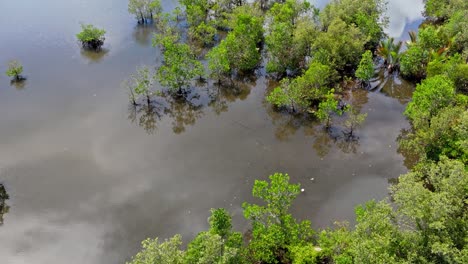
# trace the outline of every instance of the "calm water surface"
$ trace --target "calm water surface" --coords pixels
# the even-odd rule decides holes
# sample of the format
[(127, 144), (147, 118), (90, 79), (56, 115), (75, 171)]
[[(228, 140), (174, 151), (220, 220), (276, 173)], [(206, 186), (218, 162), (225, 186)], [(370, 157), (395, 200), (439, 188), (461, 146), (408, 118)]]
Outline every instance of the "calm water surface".
[[(241, 202), (252, 201), (250, 193), (254, 179), (264, 179), (273, 172), (289, 172), (293, 182), (300, 182), (305, 190), (293, 206), (295, 217), (312, 219), (314, 227), (324, 227), (336, 220), (353, 220), (353, 206), (373, 198), (380, 199), (387, 195), (388, 180), (406, 171), (402, 156), (397, 153), (395, 139), (408, 124), (401, 114), (411, 95), (412, 87), (399, 79), (381, 77), (379, 84), (372, 92), (358, 90), (347, 94), (346, 98), (369, 116), (358, 133), (359, 141), (344, 142), (340, 129), (335, 129), (332, 138), (314, 123), (273, 111), (264, 101), (265, 92), (273, 85), (264, 77), (244, 82), (236, 92), (206, 85), (197, 88), (191, 96), (191, 105), (157, 99), (152, 108), (129, 109), (126, 93), (119, 85), (139, 64), (154, 65), (161, 60), (159, 52), (150, 46), (152, 28), (137, 27), (134, 19), (127, 12), (127, 0), (43, 0), (0, 1), (0, 72), (5, 72), (8, 59), (18, 59), (23, 63), (28, 80), (21, 86), (11, 86), (6, 76), (0, 76), (0, 183), (4, 184), (10, 197), (6, 202), (9, 208), (0, 227), (0, 263), (94, 264), (121, 263), (137, 251), (141, 240), (149, 236), (169, 237), (178, 232), (188, 239), (206, 227), (210, 207), (226, 207), (233, 215), (236, 228), (245, 232), (248, 228), (242, 216)], [(409, 4), (404, 0), (389, 1), (393, 21), (388, 34), (399, 37), (420, 17), (421, 4)], [(97, 54), (81, 51), (73, 36), (80, 30), (79, 22), (92, 23), (107, 30), (106, 43), (102, 53)], [(168, 10), (175, 6), (175, 2), (166, 1), (164, 7)]]

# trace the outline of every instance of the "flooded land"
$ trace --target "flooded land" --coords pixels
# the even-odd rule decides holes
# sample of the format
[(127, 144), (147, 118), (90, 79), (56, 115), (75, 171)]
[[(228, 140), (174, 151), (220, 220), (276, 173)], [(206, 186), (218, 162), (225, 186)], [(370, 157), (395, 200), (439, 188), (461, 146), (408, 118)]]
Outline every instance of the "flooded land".
[[(0, 179), (10, 199), (0, 202), (0, 263), (99, 264), (122, 263), (138, 250), (140, 241), (147, 237), (169, 237), (178, 232), (187, 240), (206, 228), (210, 208), (225, 207), (232, 214), (235, 227), (244, 232), (248, 227), (242, 215), (241, 202), (252, 201), (251, 191), (254, 179), (266, 179), (272, 172), (286, 172), (305, 189), (293, 205), (293, 214), (299, 219), (311, 219), (314, 227), (325, 227), (337, 220), (353, 221), (353, 207), (368, 200), (386, 198), (390, 180), (407, 171), (404, 157), (397, 150), (396, 138), (409, 125), (402, 113), (412, 94), (413, 86), (395, 76), (381, 75), (372, 90), (356, 89), (344, 93), (345, 100), (369, 115), (357, 134), (358, 140), (347, 141), (338, 129), (330, 135), (314, 120), (275, 111), (265, 100), (265, 95), (275, 84), (260, 71), (257, 78), (243, 81), (236, 90), (215, 86), (210, 82), (198, 85), (189, 96), (189, 104), (161, 97), (155, 106), (136, 109), (128, 105), (128, 96), (120, 83), (140, 65), (155, 65), (161, 62), (161, 53), (150, 44), (154, 27), (137, 25), (127, 10), (127, 0), (46, 0), (42, 1), (23, 0), (0, 2)], [(406, 40), (408, 31), (416, 29), (421, 20), (422, 1), (415, 1), (391, 0), (389, 4), (390, 25), (387, 31), (390, 36)], [(106, 43), (99, 54), (82, 50), (75, 37), (80, 28), (80, 22), (92, 23), (106, 29)], [(6, 62), (11, 59), (18, 59), (23, 63), (27, 80), (20, 85), (12, 85), (4, 75)], [(165, 11), (174, 8), (177, 1), (163, 1)], [(318, 1), (320, 8), (327, 1)]]

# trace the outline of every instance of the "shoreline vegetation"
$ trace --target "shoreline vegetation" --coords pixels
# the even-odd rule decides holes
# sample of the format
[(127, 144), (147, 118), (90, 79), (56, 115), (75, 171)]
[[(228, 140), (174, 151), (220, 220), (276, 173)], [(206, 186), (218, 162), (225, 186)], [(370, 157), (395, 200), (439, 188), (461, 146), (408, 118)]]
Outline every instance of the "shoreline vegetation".
[[(192, 79), (207, 81), (210, 77), (216, 85), (232, 86), (236, 78), (255, 73), (263, 66), (269, 78), (279, 81), (279, 85), (266, 96), (266, 101), (275, 106), (277, 111), (311, 116), (324, 122), (327, 129), (333, 126), (332, 116), (348, 114), (347, 126), (350, 136), (358, 125), (364, 121), (366, 114), (341, 104), (340, 93), (351, 83), (352, 89), (368, 88), (378, 66), (390, 74), (397, 74), (418, 84), (404, 114), (413, 126), (398, 138), (400, 150), (407, 150), (418, 157), (417, 163), (390, 188), (390, 198), (380, 201), (371, 201), (356, 207), (356, 225), (352, 227), (344, 221), (324, 230), (313, 230), (309, 221), (298, 222), (287, 210), (301, 191), (299, 184), (290, 183), (288, 174), (276, 173), (270, 176), (269, 181), (255, 181), (252, 192), (253, 196), (263, 200), (262, 204), (242, 204), (245, 218), (250, 221), (251, 228), (247, 235), (232, 230), (231, 217), (226, 209), (212, 209), (209, 219), (210, 230), (199, 233), (183, 250), (180, 234), (165, 240), (149, 238), (142, 242), (142, 250), (131, 259), (130, 264), (215, 263), (295, 263), (299, 264), (324, 263), (468, 263), (468, 96), (468, 3), (456, 0), (425, 0), (425, 21), (417, 32), (410, 32), (410, 41), (403, 43), (387, 37), (384, 32), (388, 20), (384, 15), (386, 4), (383, 0), (334, 0), (321, 11), (305, 1), (296, 0), (276, 1), (261, 0), (251, 3), (241, 0), (180, 0), (180, 6), (172, 14), (162, 13), (160, 8), (150, 16), (158, 30), (152, 43), (163, 51), (164, 63), (154, 72), (139, 69), (127, 86), (131, 103), (136, 106), (140, 104), (139, 95), (150, 105), (152, 96), (164, 93), (182, 99), (191, 86)], [(151, 89), (155, 80), (168, 89), (157, 91)], [(144, 12), (134, 13), (141, 24), (146, 22)], [(206, 60), (208, 71), (200, 64), (200, 60)], [(187, 30), (180, 26), (181, 21), (186, 21)], [(151, 5), (161, 6), (155, 0)]]

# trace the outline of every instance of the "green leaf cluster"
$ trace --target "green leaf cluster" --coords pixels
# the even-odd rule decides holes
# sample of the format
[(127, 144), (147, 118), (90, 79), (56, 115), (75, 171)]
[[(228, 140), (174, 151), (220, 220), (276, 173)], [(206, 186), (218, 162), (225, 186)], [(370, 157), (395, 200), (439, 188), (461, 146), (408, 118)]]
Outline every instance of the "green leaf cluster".
[(256, 180), (252, 192), (253, 196), (262, 199), (266, 204), (264, 207), (256, 204), (243, 203), (244, 216), (252, 221), (252, 238), (248, 247), (249, 252), (251, 252), (254, 262), (267, 263), (287, 263), (290, 258), (291, 247), (297, 258), (301, 258), (308, 257), (299, 246), (303, 246), (312, 240), (313, 233), (309, 221), (305, 221), (298, 223), (289, 212), (289, 208), (294, 200), (300, 192), (300, 186), (297, 184), (290, 184), (288, 174), (275, 173), (269, 177), (270, 182)]
[(288, 0), (283, 3), (276, 3), (267, 13), (268, 26), (265, 40), (267, 51), (268, 61), (266, 67), (267, 72), (272, 73), (276, 73), (283, 76), (287, 70), (296, 71), (304, 66), (305, 58), (310, 51), (310, 47), (317, 30), (313, 20), (309, 13), (311, 6), (308, 2), (304, 2), (297, 0)]
[(6, 73), (7, 76), (17, 80), (21, 79), (21, 75), (23, 71), (23, 67), (20, 62), (16, 60), (11, 60), (13, 61), (9, 61), (8, 66)]
[(104, 36), (106, 32), (104, 29), (100, 29), (90, 24), (81, 24), (82, 31), (76, 35), (77, 39), (81, 42), (84, 47), (92, 48), (93, 49), (97, 49), (101, 47), (104, 43), (105, 38)]
[(355, 26), (365, 37), (365, 44), (366, 48), (371, 49), (375, 48), (379, 42), (384, 36), (384, 30), (388, 24), (388, 17), (386, 17), (385, 13), (387, 9), (386, 5), (386, 1), (382, 0), (334, 0), (324, 8), (324, 9), (320, 14), (320, 20), (324, 28), (327, 29), (333, 24), (335, 20), (340, 20), (345, 22), (349, 26)]
[[(207, 55), (212, 75), (219, 79), (221, 76), (230, 74), (232, 71), (239, 72), (246, 72), (254, 70), (258, 65), (260, 63), (261, 55), (258, 45), (262, 39), (263, 35), (263, 19), (257, 15), (255, 10), (251, 10), (244, 6), (240, 6), (234, 10), (230, 22), (232, 29), (217, 47), (213, 48)], [(217, 58), (219, 56), (222, 58)]]
[(426, 126), (430, 123), (431, 118), (437, 114), (442, 108), (446, 107), (455, 102), (455, 88), (452, 81), (447, 76), (438, 75), (433, 77), (426, 79), (420, 84), (418, 84), (414, 93), (412, 101), (408, 105), (405, 111), (405, 115), (409, 118), (415, 128)]
[(135, 16), (139, 23), (145, 23), (149, 22), (156, 17), (158, 19), (162, 12), (162, 8), (161, 1), (159, 0), (129, 0), (128, 7), (128, 12), (131, 14), (135, 15)]
[(280, 86), (274, 89), (267, 97), (267, 101), (278, 107), (286, 107), (294, 112), (299, 111), (304, 111), (309, 106), (319, 103), (323, 98), (325, 98), (329, 90), (328, 86), (332, 77), (333, 73), (332, 69), (328, 65), (324, 65), (320, 63), (312, 62), (304, 74), (291, 80), (289, 79), (284, 79), (280, 82)]
[(367, 82), (373, 77), (375, 73), (373, 59), (371, 51), (367, 50), (362, 56), (361, 60), (355, 74), (356, 77), (365, 82)]

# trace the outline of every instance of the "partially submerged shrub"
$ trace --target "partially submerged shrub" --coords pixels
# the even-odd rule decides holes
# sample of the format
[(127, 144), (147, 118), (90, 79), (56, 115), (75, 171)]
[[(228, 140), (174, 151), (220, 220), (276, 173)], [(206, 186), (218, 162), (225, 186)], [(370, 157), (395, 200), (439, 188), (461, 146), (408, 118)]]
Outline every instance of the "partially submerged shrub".
[(101, 29), (97, 28), (90, 24), (86, 25), (85, 24), (81, 24), (82, 31), (76, 35), (78, 39), (81, 43), (84, 49), (85, 48), (96, 50), (99, 50), (104, 43), (105, 38), (104, 36), (106, 32), (104, 29)]
[(24, 79), (25, 78), (21, 75), (23, 71), (23, 67), (20, 62), (16, 60), (13, 60), (8, 63), (8, 68), (6, 72), (6, 75), (12, 78), (13, 78), (14, 81), (19, 81)]

